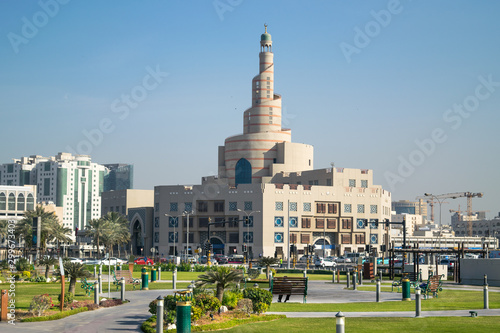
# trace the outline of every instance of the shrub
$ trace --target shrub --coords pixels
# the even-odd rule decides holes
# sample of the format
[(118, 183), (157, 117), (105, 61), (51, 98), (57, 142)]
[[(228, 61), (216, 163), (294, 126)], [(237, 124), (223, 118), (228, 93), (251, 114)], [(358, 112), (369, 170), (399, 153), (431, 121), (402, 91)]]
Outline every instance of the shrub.
[(227, 306), (229, 309), (233, 309), (237, 307), (238, 301), (242, 299), (244, 295), (240, 292), (230, 291), (226, 291), (224, 294), (222, 304), (223, 305)]
[(88, 304), (87, 307), (89, 311), (95, 310), (99, 308), (99, 305), (94, 303), (90, 303), (92, 304)]
[[(164, 297), (164, 321), (167, 323), (174, 323), (176, 319), (176, 305), (177, 301), (173, 295), (168, 295)], [(156, 303), (157, 301), (156, 299), (149, 303), (149, 310), (148, 310), (152, 315), (156, 315), (157, 307)]]
[(31, 272), (29, 271), (23, 271), (22, 274), (22, 276), (27, 278), (31, 278)]
[(205, 294), (200, 294), (195, 297), (195, 305), (200, 307), (201, 308), (203, 312), (209, 312), (218, 310), (218, 309), (221, 305), (221, 304), (217, 298), (211, 295)]
[[(64, 300), (64, 304), (68, 305), (72, 304), (74, 299), (74, 295), (72, 293), (66, 292), (65, 291)], [(59, 293), (58, 300), (60, 303), (61, 301), (61, 296)]]
[(272, 302), (272, 293), (266, 290), (258, 288), (252, 288), (248, 288), (243, 291), (243, 297), (252, 300), (253, 306), (253, 311), (259, 314), (267, 311)]
[(186, 272), (191, 271), (191, 264), (185, 263), (181, 263), (178, 267), (178, 271), (184, 271)]
[(106, 299), (108, 300), (101, 301), (99, 305), (103, 307), (110, 307), (119, 305), (123, 304), (122, 300), (120, 299)]
[(192, 314), (191, 315), (191, 321), (194, 322), (195, 322), (201, 318), (203, 314), (203, 310), (201, 307), (197, 306), (193, 306), (191, 310)]
[(0, 269), (8, 269), (9, 267), (9, 265), (7, 259), (0, 261)]
[(23, 257), (22, 257), (18, 259), (15, 265), (17, 271), (25, 271), (29, 270), (30, 266), (30, 265), (27, 259)]
[(253, 269), (249, 269), (247, 275), (250, 280), (256, 279), (260, 274), (260, 270), (259, 269), (251, 268)]
[(43, 294), (43, 295), (34, 296), (30, 304), (30, 307), (29, 312), (35, 315), (36, 316), (40, 316), (53, 305), (51, 297), (47, 294)]

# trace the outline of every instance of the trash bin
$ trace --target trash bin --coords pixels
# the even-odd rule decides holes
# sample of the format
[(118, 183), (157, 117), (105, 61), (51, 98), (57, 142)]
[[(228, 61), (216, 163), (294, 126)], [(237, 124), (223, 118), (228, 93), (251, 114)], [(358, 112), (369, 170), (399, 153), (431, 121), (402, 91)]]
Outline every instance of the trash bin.
[(156, 282), (157, 278), (157, 273), (156, 269), (152, 269), (151, 272), (151, 282)]
[(141, 270), (142, 276), (142, 285), (141, 290), (149, 290), (148, 285), (148, 273), (146, 268), (144, 266)]
[(409, 301), (411, 300), (410, 289), (410, 280), (406, 277), (402, 279), (402, 300), (405, 301)]

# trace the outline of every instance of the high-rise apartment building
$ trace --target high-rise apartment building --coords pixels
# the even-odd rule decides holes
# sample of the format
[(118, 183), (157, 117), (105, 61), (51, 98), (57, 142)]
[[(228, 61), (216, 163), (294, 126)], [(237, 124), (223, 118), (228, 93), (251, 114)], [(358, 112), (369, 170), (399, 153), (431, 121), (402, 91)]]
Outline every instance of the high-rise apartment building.
[(90, 156), (84, 155), (78, 155), (74, 156), (69, 153), (59, 153), (58, 155), (50, 157), (34, 156), (15, 159), (13, 163), (0, 165), (0, 185), (23, 185), (27, 184), (36, 185), (37, 202), (52, 202), (58, 207), (63, 207), (62, 222), (65, 227), (82, 230), (90, 219), (99, 218), (101, 214), (101, 194), (103, 190), (104, 176), (104, 166), (91, 162)]
[(104, 180), (104, 191), (115, 191), (122, 190), (133, 189), (133, 165), (125, 164), (104, 164), (105, 169)]

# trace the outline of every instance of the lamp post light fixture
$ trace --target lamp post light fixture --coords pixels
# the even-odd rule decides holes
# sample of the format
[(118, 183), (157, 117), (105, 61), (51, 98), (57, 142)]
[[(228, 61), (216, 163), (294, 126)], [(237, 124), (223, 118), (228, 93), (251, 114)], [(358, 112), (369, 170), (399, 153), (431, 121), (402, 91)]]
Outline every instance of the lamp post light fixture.
[(187, 246), (186, 247), (186, 254), (185, 259), (186, 263), (188, 263), (189, 253), (189, 217), (190, 215), (194, 215), (194, 211), (190, 210), (192, 211), (184, 211), (182, 216), (187, 215), (187, 221), (186, 226), (187, 224), (186, 234), (187, 238), (186, 239)]
[(176, 241), (177, 241), (176, 232), (176, 225), (178, 222), (178, 216), (172, 216), (168, 214), (163, 214), (167, 217), (169, 217), (169, 222), (171, 217), (172, 218), (174, 231), (173, 235), (174, 237), (174, 255), (176, 258), (177, 254)]
[[(440, 227), (442, 227), (442, 223), (441, 218), (442, 214), (441, 213), (442, 211), (441, 206), (444, 200), (445, 200), (444, 198), (440, 200), (435, 195), (428, 193), (424, 193), (424, 196), (430, 197), (436, 199), (438, 201), (440, 209), (439, 224)], [(436, 222), (434, 221), (433, 221), (434, 223)]]
[[(249, 234), (250, 216), (254, 213), (260, 213), (260, 211), (252, 211), (249, 213), (248, 214), (245, 210), (237, 209), (237, 211), (245, 213), (247, 217), (246, 221), (247, 229), (247, 238), (249, 238)], [(245, 237), (243, 237), (244, 246), (245, 245), (247, 245), (246, 247), (247, 251), (245, 257), (248, 262), (248, 247)], [(252, 241), (253, 243), (253, 240)]]

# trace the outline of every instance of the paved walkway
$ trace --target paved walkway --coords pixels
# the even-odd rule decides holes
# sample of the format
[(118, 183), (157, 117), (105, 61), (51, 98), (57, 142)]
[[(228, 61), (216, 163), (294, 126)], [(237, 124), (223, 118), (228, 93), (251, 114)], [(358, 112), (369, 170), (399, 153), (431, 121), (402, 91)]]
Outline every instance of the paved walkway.
[[(161, 295), (173, 294), (173, 290), (151, 290), (143, 291), (127, 292), (126, 296), (130, 303), (115, 307), (101, 309), (81, 313), (58, 320), (34, 323), (18, 323), (11, 325), (5, 322), (0, 322), (0, 332), (4, 333), (35, 332), (83, 332), (87, 333), (100, 332), (141, 332), (140, 327), (143, 321), (149, 318), (148, 306), (151, 301)], [(361, 302), (375, 302), (375, 291), (345, 290), (345, 283), (339, 284), (309, 280), (307, 303), (338, 303)], [(415, 311), (406, 312), (348, 312), (344, 313), (346, 317), (415, 317)], [(311, 318), (324, 317), (334, 317), (337, 312), (278, 312), (289, 317), (307, 317)], [(441, 316), (470, 316), (468, 310), (460, 310), (456, 311), (422, 311), (422, 317)], [(381, 302), (396, 301), (401, 301), (401, 293), (381, 292)], [(500, 309), (488, 310), (476, 310), (479, 316), (500, 316)], [(467, 286), (448, 284), (444, 288), (451, 289), (461, 289), (482, 290), (481, 286)], [(291, 296), (290, 302), (302, 302), (302, 296)], [(120, 298), (119, 292), (112, 292), (110, 296)], [(500, 288), (491, 287), (489, 291), (498, 292)], [(273, 302), (277, 302), (277, 296), (273, 297)], [(107, 293), (101, 295), (106, 297)]]

